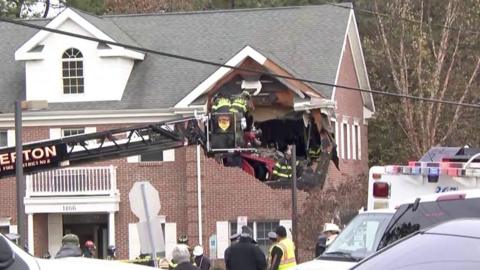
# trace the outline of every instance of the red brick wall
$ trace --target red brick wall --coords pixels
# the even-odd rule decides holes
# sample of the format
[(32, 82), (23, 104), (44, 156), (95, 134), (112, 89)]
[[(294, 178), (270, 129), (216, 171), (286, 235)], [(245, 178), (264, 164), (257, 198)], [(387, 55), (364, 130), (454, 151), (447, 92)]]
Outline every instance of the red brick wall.
[[(340, 159), (340, 166), (341, 172), (337, 171), (332, 164), (329, 171), (330, 173), (328, 180), (330, 184), (338, 183), (342, 178), (343, 173), (350, 176), (354, 176), (368, 171), (368, 126), (364, 124), (363, 117), (363, 104), (361, 92), (337, 88), (335, 92), (335, 100), (337, 103), (336, 116), (338, 124), (338, 133), (339, 141), (338, 152)], [(358, 81), (356, 73), (350, 46), (350, 41), (347, 39), (346, 45), (341, 63), (339, 75), (337, 84), (352, 87), (359, 87)], [(345, 159), (341, 159), (341, 142), (343, 138), (341, 137), (342, 123), (344, 119), (348, 122), (350, 130), (351, 142), (351, 158), (347, 160), (347, 152), (345, 152)], [(358, 122), (361, 133), (361, 160), (353, 160), (353, 133), (352, 128), (354, 120)]]
[(41, 256), (48, 252), (48, 214), (34, 214), (34, 222), (33, 220), (34, 226), (34, 255), (37, 256)]

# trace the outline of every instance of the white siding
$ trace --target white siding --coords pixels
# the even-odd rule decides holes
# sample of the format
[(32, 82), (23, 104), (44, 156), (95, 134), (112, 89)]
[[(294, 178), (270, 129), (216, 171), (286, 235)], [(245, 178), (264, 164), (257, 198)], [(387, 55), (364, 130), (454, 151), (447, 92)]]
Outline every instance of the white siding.
[(136, 223), (129, 223), (128, 226), (128, 243), (129, 255), (129, 259), (132, 260), (139, 256), (140, 254), (141, 247)]
[(172, 251), (177, 242), (177, 234), (176, 223), (165, 223), (165, 246), (166, 258), (171, 260), (172, 256)]
[[(92, 101), (121, 100), (122, 95), (134, 64), (134, 60), (120, 57), (102, 57), (99, 55), (100, 51), (97, 47), (98, 43), (67, 36), (50, 34), (41, 42), (44, 46), (42, 53), (44, 60), (29, 60), (25, 62), (26, 80), (26, 95), (28, 100), (48, 100), (48, 102), (69, 102)], [(83, 94), (63, 94), (63, 85), (61, 67), (61, 59), (63, 52), (70, 48), (75, 48), (81, 51), (83, 58), (85, 87)], [(91, 34), (71, 20), (67, 20), (57, 29), (84, 35), (91, 36)]]
[(224, 259), (224, 253), (227, 248), (228, 247), (230, 242), (229, 237), (229, 222), (227, 221), (217, 221), (216, 225), (217, 241), (217, 258), (220, 259)]
[(58, 139), (62, 137), (62, 132), (61, 128), (50, 128), (49, 135), (50, 133), (50, 139)]
[(49, 215), (48, 213), (48, 250), (52, 257), (56, 256), (55, 255), (59, 250), (61, 246), (61, 243), (63, 235), (63, 225), (62, 214), (54, 214), (50, 213)]

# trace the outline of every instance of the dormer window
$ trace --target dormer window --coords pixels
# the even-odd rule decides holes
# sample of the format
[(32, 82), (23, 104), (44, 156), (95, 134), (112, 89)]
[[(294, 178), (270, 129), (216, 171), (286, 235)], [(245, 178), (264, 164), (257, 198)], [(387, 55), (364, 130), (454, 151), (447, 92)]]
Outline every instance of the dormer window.
[(62, 67), (63, 89), (63, 94), (80, 94), (84, 93), (84, 86), (83, 63), (83, 56), (81, 52), (77, 49), (73, 48), (69, 48), (63, 53), (62, 58)]

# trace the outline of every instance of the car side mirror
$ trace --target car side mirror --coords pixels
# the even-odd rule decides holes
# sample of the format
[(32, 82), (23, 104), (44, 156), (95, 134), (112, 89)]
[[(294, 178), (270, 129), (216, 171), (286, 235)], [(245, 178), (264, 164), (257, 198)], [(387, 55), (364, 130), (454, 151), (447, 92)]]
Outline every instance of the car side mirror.
[(6, 238), (2, 236), (0, 236), (0, 269), (5, 269), (12, 265), (15, 259), (15, 256), (13, 251)]

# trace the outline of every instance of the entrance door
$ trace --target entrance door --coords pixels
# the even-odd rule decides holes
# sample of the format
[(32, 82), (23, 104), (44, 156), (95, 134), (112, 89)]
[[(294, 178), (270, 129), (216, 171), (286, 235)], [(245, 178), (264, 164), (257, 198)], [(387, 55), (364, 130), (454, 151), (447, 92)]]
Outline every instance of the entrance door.
[(108, 214), (64, 214), (63, 217), (63, 231), (64, 235), (71, 233), (79, 236), (80, 244), (83, 251), (85, 248), (84, 243), (89, 240), (94, 242), (97, 248), (96, 252), (95, 257), (101, 259), (106, 258), (106, 251), (108, 244)]

